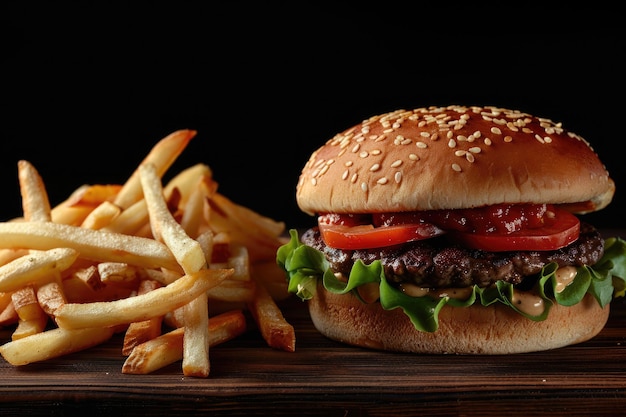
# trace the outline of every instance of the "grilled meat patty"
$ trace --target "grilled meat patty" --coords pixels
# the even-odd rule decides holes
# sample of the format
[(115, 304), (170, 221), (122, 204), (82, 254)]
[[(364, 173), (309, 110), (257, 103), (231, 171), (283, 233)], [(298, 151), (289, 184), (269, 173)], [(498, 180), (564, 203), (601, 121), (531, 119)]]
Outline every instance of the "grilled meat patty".
[(520, 284), (525, 277), (535, 275), (548, 263), (555, 262), (560, 266), (573, 266), (592, 265), (598, 262), (604, 252), (604, 241), (599, 232), (589, 224), (581, 223), (580, 237), (573, 243), (563, 248), (553, 251), (534, 251), (490, 252), (463, 248), (450, 243), (444, 236), (388, 247), (365, 250), (342, 250), (326, 246), (317, 227), (309, 229), (301, 236), (301, 242), (322, 252), (330, 263), (332, 270), (348, 276), (355, 261), (361, 259), (366, 265), (376, 260), (381, 260), (387, 279), (394, 283), (410, 282), (422, 287), (436, 288), (477, 286), (486, 287), (499, 280)]

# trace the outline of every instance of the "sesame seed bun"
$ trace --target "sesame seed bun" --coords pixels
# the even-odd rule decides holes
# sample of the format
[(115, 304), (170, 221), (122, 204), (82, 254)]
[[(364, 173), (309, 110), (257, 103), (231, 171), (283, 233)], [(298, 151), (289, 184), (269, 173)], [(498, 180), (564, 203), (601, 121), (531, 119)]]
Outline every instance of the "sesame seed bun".
[(308, 301), (311, 319), (319, 332), (329, 338), (346, 344), (380, 350), (440, 354), (510, 354), (549, 350), (583, 342), (597, 335), (606, 324), (610, 310), (610, 304), (602, 308), (589, 293), (580, 303), (570, 307), (553, 304), (546, 321), (532, 321), (502, 305), (460, 307), (444, 306), (439, 314), (439, 329), (435, 332), (423, 332), (416, 329), (401, 309), (384, 310), (379, 303), (365, 304), (351, 294), (339, 295), (327, 291), (320, 285), (315, 296)]
[(541, 203), (571, 205), (571, 211), (582, 214), (604, 208), (612, 199), (615, 187), (606, 169), (590, 146), (582, 137), (567, 131), (558, 123), (514, 110), (491, 107), (448, 106), (400, 110), (372, 117), (332, 138), (312, 154), (302, 171), (297, 187), (296, 199), (301, 210), (312, 215), (316, 213), (363, 213), (471, 208), (502, 203)]

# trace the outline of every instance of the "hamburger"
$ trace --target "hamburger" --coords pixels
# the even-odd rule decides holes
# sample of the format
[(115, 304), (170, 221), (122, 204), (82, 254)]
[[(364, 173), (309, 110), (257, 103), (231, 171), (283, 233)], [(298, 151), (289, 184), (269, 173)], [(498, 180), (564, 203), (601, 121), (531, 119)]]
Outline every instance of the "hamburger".
[(379, 350), (445, 354), (505, 354), (548, 350), (590, 340), (605, 326), (613, 299), (624, 296), (626, 285), (626, 243), (619, 237), (604, 238), (594, 226), (583, 221), (585, 214), (603, 209), (612, 201), (615, 183), (588, 141), (549, 119), (506, 108), (453, 105), (402, 110), (376, 115), (340, 133), (315, 150), (303, 168), (296, 187), (296, 200), (301, 211), (317, 217), (317, 224), (305, 231), (290, 230), (290, 240), (277, 251), (277, 262), (287, 273), (289, 291), (307, 302), (313, 324), (324, 336), (346, 344)]

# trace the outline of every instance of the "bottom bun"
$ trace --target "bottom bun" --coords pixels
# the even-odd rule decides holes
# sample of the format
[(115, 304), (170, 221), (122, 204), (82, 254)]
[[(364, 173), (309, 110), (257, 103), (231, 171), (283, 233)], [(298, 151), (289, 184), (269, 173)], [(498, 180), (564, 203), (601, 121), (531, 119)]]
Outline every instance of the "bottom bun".
[(548, 318), (544, 321), (536, 322), (526, 318), (506, 306), (497, 303), (487, 307), (476, 305), (469, 307), (457, 307), (445, 306), (440, 310), (438, 331), (432, 333), (417, 331), (401, 309), (384, 310), (379, 303), (365, 304), (351, 294), (341, 295), (331, 293), (320, 287), (314, 297), (308, 301), (311, 319), (317, 330), (326, 337), (343, 343), (372, 349), (405, 352), (443, 354), (507, 354), (549, 350), (586, 341), (598, 334), (606, 324), (609, 314), (609, 305), (602, 308), (589, 293), (578, 305), (567, 307), (555, 304), (550, 310)]

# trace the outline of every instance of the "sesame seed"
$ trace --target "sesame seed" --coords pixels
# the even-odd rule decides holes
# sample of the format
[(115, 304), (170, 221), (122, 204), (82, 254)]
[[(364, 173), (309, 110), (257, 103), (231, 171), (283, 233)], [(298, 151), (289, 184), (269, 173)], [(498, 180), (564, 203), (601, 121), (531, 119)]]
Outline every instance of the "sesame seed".
[(481, 152), (481, 148), (479, 147), (471, 147), (470, 149), (469, 147), (469, 152), (476, 154)]
[(351, 178), (350, 181), (352, 183), (356, 183), (356, 182), (358, 178), (358, 174), (356, 173), (354, 173)]
[(456, 141), (454, 139), (450, 139), (448, 142), (448, 147), (452, 148), (456, 147)]
[(500, 135), (502, 134), (501, 130), (497, 127), (493, 127), (490, 129), (491, 133), (495, 134)]
[(377, 180), (377, 184), (379, 184), (383, 185), (388, 183), (388, 179), (385, 177), (383, 177)]
[(413, 154), (409, 154), (408, 158), (413, 161), (418, 161), (420, 159), (418, 155), (411, 153)]
[(363, 151), (359, 153), (359, 157), (361, 158), (365, 158), (369, 156), (369, 153), (367, 151)]
[(399, 184), (401, 182), (402, 178), (402, 173), (398, 171), (397, 171), (394, 176), (394, 181)]
[(453, 163), (451, 166), (454, 171), (460, 172), (462, 171), (461, 167), (457, 163)]
[(379, 170), (381, 166), (380, 165), (379, 163), (377, 163), (373, 164), (370, 168), (369, 171), (374, 172)]
[(363, 182), (361, 184), (361, 188), (363, 192), (367, 192), (368, 191), (368, 187), (367, 183)]
[(416, 141), (416, 146), (421, 149), (424, 149), (428, 147), (428, 145), (424, 142), (418, 141), (417, 143)]
[(510, 136), (505, 136), (504, 138), (504, 142), (509, 143), (513, 141), (513, 138)]
[(396, 168), (400, 166), (401, 164), (402, 166), (403, 161), (401, 160), (397, 160), (395, 161), (390, 165), (392, 168)]

